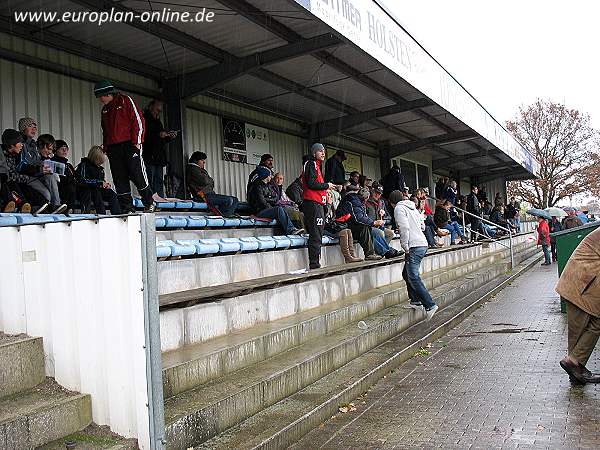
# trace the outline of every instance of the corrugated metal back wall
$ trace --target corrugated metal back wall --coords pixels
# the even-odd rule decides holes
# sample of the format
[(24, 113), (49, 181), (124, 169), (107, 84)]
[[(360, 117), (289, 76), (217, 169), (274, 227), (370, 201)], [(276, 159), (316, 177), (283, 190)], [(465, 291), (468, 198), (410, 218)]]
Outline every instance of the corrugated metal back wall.
[[(50, 133), (57, 139), (64, 139), (70, 146), (69, 160), (76, 166), (92, 145), (102, 144), (100, 121), (101, 105), (92, 93), (92, 83), (0, 59), (0, 126), (3, 130), (7, 128), (18, 128), (18, 120), (22, 117), (31, 117), (37, 120), (39, 134)], [(147, 104), (150, 99), (137, 95), (131, 95), (141, 107)], [(110, 180), (110, 170), (106, 162), (107, 175)]]
[[(247, 178), (254, 167), (253, 165), (230, 162), (222, 160), (222, 136), (221, 117), (201, 112), (188, 108), (186, 115), (186, 134), (185, 138), (186, 158), (194, 151), (199, 150), (205, 152), (208, 157), (206, 168), (215, 180), (215, 188), (217, 192), (234, 195), (241, 199), (245, 199)], [(274, 156), (275, 164), (275, 170), (283, 172), (286, 186), (299, 174), (302, 167), (302, 156), (306, 150), (305, 141), (301, 138), (270, 130), (270, 153)]]

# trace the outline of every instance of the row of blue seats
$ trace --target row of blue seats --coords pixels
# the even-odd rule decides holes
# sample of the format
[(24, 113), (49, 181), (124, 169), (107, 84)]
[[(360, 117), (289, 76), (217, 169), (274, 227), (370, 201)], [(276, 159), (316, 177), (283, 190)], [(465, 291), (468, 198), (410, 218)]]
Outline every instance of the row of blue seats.
[[(203, 202), (199, 202), (188, 200), (181, 200), (179, 201), (157, 202), (157, 207), (163, 210), (185, 210), (204, 211), (208, 211), (208, 205)], [(235, 212), (246, 212), (250, 211), (250, 207), (248, 203), (244, 202), (239, 202)], [(133, 202), (135, 208), (143, 208), (144, 206), (140, 198), (134, 198)]]
[[(307, 246), (308, 237), (300, 235), (285, 235), (283, 236), (269, 236), (211, 239), (181, 240), (172, 241), (170, 240), (165, 240), (157, 242), (157, 257), (162, 258), (180, 256), (205, 255), (221, 253), (233, 253), (266, 250), (296, 248)], [(328, 236), (324, 236), (322, 241), (324, 245), (337, 244), (339, 241)]]
[(63, 214), (40, 214), (36, 216), (24, 213), (0, 213), (0, 226), (21, 225), (50, 222), (55, 222), (68, 221), (79, 218), (93, 218), (97, 216), (91, 214), (71, 214), (67, 216)]
[(219, 216), (186, 216), (182, 215), (172, 216), (157, 215), (156, 220), (156, 229), (173, 228), (193, 228), (216, 227), (244, 227), (267, 226), (273, 226), (277, 224), (275, 220), (269, 222), (254, 219), (250, 217), (234, 218), (227, 218)]

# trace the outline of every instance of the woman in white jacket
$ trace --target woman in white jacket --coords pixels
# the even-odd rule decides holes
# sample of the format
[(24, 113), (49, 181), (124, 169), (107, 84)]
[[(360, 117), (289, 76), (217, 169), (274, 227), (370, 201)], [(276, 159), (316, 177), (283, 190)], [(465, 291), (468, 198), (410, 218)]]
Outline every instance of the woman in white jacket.
[(389, 202), (394, 211), (395, 220), (400, 236), (401, 245), (405, 253), (405, 261), (402, 275), (406, 283), (411, 307), (415, 309), (425, 308), (427, 321), (431, 319), (438, 309), (431, 296), (420, 277), (419, 272), (421, 262), (427, 252), (428, 246), (427, 240), (424, 234), (425, 225), (422, 217), (413, 201), (406, 199), (403, 193), (399, 191), (393, 191), (389, 197)]

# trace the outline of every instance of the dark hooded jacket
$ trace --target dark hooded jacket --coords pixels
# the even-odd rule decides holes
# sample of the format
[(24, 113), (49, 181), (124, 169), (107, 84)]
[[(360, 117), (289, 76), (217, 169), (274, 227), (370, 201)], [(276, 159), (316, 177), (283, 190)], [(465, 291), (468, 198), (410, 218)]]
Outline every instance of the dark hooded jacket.
[(261, 180), (255, 180), (250, 186), (248, 193), (248, 201), (254, 213), (257, 213), (271, 207), (277, 206), (277, 197), (273, 190), (269, 186)]
[(86, 157), (85, 156), (75, 170), (76, 177), (79, 184), (90, 187), (95, 187), (102, 188), (105, 181), (105, 174), (103, 166), (98, 166)]
[(352, 223), (365, 225), (370, 227), (374, 226), (374, 222), (367, 214), (365, 204), (362, 197), (358, 193), (350, 192), (343, 197), (336, 211), (336, 217), (341, 217), (349, 214), (350, 216), (349, 222)]

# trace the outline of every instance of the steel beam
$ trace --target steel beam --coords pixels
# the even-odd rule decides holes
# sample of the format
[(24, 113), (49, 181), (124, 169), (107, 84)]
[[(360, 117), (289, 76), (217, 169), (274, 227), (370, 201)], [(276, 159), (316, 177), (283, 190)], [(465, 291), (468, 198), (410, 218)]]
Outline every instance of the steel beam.
[(312, 38), (299, 41), (239, 58), (232, 58), (221, 64), (196, 71), (184, 76), (185, 83), (184, 96), (189, 97), (199, 94), (211, 88), (224, 83), (251, 71), (272, 64), (295, 58), (302, 55), (313, 53), (320, 50), (341, 44), (341, 40), (329, 32)]
[(0, 28), (3, 32), (43, 45), (67, 52), (80, 57), (92, 60), (99, 63), (143, 76), (153, 80), (159, 80), (167, 73), (156, 67), (139, 62), (92, 45), (45, 30), (40, 30), (40, 28), (32, 25), (21, 23), (17, 24), (5, 16), (0, 16)]
[(500, 163), (492, 165), (486, 166), (479, 166), (469, 169), (461, 171), (462, 176), (468, 176), (487, 175), (485, 174), (493, 175), (496, 169), (504, 168), (512, 170), (518, 169), (514, 162), (503, 162), (505, 163)]
[(496, 150), (482, 150), (475, 152), (471, 153), (462, 155), (450, 156), (446, 158), (435, 160), (433, 160), (432, 165), (432, 170), (443, 169), (448, 168), (448, 165), (454, 164), (460, 162), (467, 162), (475, 158), (487, 156), (496, 158)]
[(397, 103), (397, 104), (383, 107), (348, 115), (333, 119), (328, 120), (314, 124), (317, 130), (317, 134), (322, 137), (326, 137), (341, 131), (355, 126), (373, 119), (400, 113), (410, 111), (427, 106), (433, 105), (435, 103), (426, 98), (421, 98), (413, 101)]
[(466, 130), (462, 131), (457, 131), (434, 136), (415, 141), (405, 143), (397, 144), (390, 146), (390, 157), (393, 158), (431, 144), (439, 144), (437, 145), (470, 140), (479, 137), (477, 133), (471, 130)]

